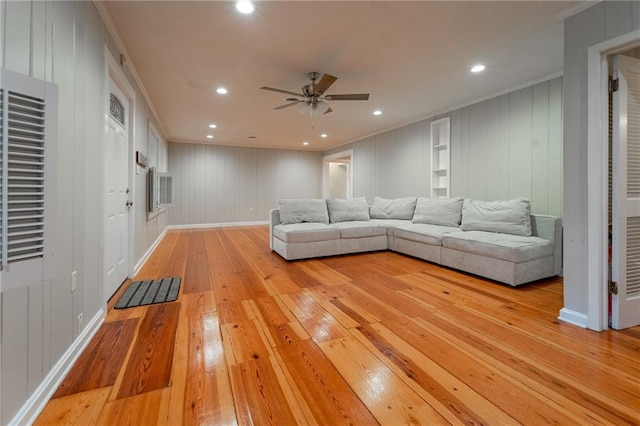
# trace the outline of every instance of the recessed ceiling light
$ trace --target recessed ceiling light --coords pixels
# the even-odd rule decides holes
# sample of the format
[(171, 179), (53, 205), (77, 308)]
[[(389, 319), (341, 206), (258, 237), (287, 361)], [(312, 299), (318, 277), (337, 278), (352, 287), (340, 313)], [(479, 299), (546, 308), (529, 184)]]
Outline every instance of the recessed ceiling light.
[(216, 90), (217, 93), (220, 94), (227, 94), (228, 92), (226, 88), (222, 87), (218, 87)]
[(247, 0), (241, 0), (236, 2), (236, 9), (240, 12), (244, 14), (249, 14), (253, 12), (254, 10), (254, 6), (252, 2)]
[(209, 129), (210, 128), (214, 129), (217, 128), (217, 125), (212, 123), (212, 124), (209, 125)]
[(213, 139), (213, 135), (206, 135), (206, 138), (209, 139)]
[(306, 142), (306, 141), (302, 143), (304, 146), (308, 146), (309, 144), (309, 142)]
[(323, 138), (327, 138), (329, 136), (325, 133), (324, 133), (320, 135), (322, 139)]
[(374, 115), (378, 116), (382, 114), (382, 111), (380, 110), (376, 110), (373, 112), (373, 116)]
[(478, 73), (483, 71), (487, 68), (485, 66), (481, 64), (476, 64), (478, 65), (473, 66), (470, 71), (473, 73)]

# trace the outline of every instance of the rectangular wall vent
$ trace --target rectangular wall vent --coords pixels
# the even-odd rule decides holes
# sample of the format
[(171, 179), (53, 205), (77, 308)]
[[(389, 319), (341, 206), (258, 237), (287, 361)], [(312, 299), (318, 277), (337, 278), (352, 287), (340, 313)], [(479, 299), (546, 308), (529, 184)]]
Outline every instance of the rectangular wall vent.
[[(6, 78), (6, 70), (3, 71), (0, 87), (0, 246), (0, 260), (3, 267), (12, 262), (44, 256), (45, 242), (45, 192), (46, 188), (45, 173), (45, 145), (48, 139), (46, 122), (48, 118), (45, 91), (37, 90), (42, 96), (29, 92), (27, 84), (17, 84), (15, 89), (9, 84), (17, 78)], [(18, 80), (23, 79), (33, 83), (34, 79), (19, 75)], [(44, 87), (40, 81), (40, 88)]]
[(159, 174), (159, 192), (158, 196), (159, 204), (168, 205), (172, 204), (173, 184), (173, 176), (168, 174)]

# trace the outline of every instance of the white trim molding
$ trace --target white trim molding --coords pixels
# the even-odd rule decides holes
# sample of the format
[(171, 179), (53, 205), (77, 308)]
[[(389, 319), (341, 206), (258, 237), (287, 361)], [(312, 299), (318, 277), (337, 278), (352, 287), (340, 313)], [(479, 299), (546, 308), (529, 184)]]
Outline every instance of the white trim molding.
[(218, 223), (192, 224), (180, 225), (171, 225), (167, 226), (167, 229), (186, 229), (209, 228), (232, 227), (248, 226), (267, 225), (270, 223), (267, 221), (255, 221), (253, 222), (240, 222)]
[(22, 425), (33, 424), (73, 366), (98, 331), (104, 320), (105, 316), (105, 311), (100, 309), (66, 351), (52, 368), (37, 388), (8, 424), (11, 425)]
[(153, 252), (162, 240), (168, 231), (169, 227), (165, 227), (163, 231), (157, 238), (154, 242), (147, 250), (141, 258), (134, 267), (133, 276), (137, 275), (148, 260)]
[(608, 146), (606, 142), (608, 138), (608, 79), (609, 75), (607, 57), (640, 45), (640, 31), (637, 30), (593, 46), (588, 49), (588, 123), (587, 146), (588, 193), (587, 210), (587, 255), (589, 259), (587, 273), (587, 308), (586, 323), (589, 329), (600, 331), (608, 328), (608, 225), (607, 221), (608, 191)]
[(115, 26), (111, 17), (104, 5), (104, 1), (94, 0), (93, 3), (101, 18), (107, 30), (111, 35), (117, 47), (120, 51), (120, 54), (124, 56), (124, 64), (120, 66), (128, 68), (132, 76), (139, 88), (150, 110), (165, 138), (166, 138), (166, 132), (164, 128), (154, 105), (151, 101), (151, 98), (142, 82), (142, 80), (139, 75), (126, 48), (126, 46)]
[(587, 315), (574, 311), (564, 308), (562, 308), (559, 313), (558, 320), (583, 328), (588, 328), (588, 319)]

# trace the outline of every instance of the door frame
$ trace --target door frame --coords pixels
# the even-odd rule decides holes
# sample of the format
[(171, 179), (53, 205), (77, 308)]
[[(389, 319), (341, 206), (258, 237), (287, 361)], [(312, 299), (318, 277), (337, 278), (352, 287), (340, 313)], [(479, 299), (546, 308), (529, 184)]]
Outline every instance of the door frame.
[(329, 164), (334, 160), (349, 157), (350, 161), (349, 162), (347, 186), (347, 198), (353, 198), (353, 178), (354, 174), (353, 161), (353, 149), (343, 151), (328, 155), (323, 157), (323, 163), (322, 170), (323, 174), (322, 185), (322, 194), (323, 198), (329, 198), (330, 176), (329, 170), (330, 170)]
[[(127, 125), (128, 137), (127, 170), (128, 177), (129, 199), (135, 200), (134, 174), (135, 170), (134, 158), (135, 112), (136, 92), (128, 81), (120, 65), (106, 45), (104, 49), (105, 66), (103, 100), (104, 113), (103, 118), (103, 159), (107, 159), (105, 153), (109, 114), (107, 108), (110, 91), (110, 81), (113, 81), (124, 94), (128, 103)], [(103, 161), (101, 173), (102, 185), (101, 212), (102, 216), (101, 243), (101, 300), (105, 307), (109, 299), (105, 293), (104, 245), (105, 241), (104, 228), (105, 206), (104, 201), (106, 191), (105, 170), (107, 166)], [(127, 216), (127, 233), (128, 237), (127, 246), (127, 276), (131, 276), (133, 272), (133, 255), (135, 236), (135, 205)]]
[(609, 75), (608, 56), (640, 46), (640, 31), (636, 30), (629, 33), (595, 45), (588, 49), (588, 118), (587, 141), (587, 170), (589, 170), (587, 181), (589, 196), (587, 200), (587, 256), (589, 260), (587, 270), (587, 310), (586, 327), (593, 330), (600, 331), (608, 329), (608, 225), (607, 221), (608, 191), (608, 119), (608, 81)]

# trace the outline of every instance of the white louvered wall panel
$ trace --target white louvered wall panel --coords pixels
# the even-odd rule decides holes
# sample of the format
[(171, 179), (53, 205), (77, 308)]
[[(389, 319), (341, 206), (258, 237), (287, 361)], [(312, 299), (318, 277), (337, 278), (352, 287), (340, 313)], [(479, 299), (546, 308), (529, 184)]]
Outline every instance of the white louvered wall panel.
[(640, 73), (629, 71), (628, 82), (627, 125), (627, 194), (629, 198), (635, 198), (640, 197), (640, 118), (640, 80)]
[[(640, 77), (640, 73), (628, 69), (627, 84), (627, 178), (627, 197), (632, 198), (640, 198)], [(640, 217), (628, 218), (627, 229), (627, 298), (636, 295), (640, 295)]]
[(626, 252), (627, 268), (627, 297), (640, 294), (640, 217), (633, 217), (628, 219), (627, 224), (627, 248)]
[(5, 89), (2, 94), (3, 101), (2, 138), (0, 142), (2, 153), (2, 160), (0, 164), (0, 172), (2, 179), (0, 190), (2, 195), (1, 210), (2, 223), (0, 228), (2, 235), (2, 248), (0, 254), (3, 265), (19, 260), (43, 256), (44, 250), (44, 154), (45, 124), (45, 100), (29, 96)]

